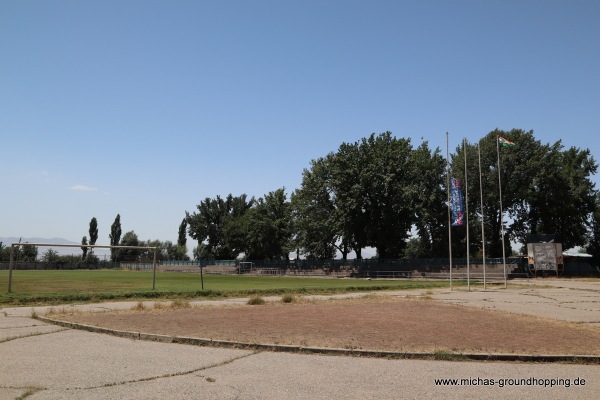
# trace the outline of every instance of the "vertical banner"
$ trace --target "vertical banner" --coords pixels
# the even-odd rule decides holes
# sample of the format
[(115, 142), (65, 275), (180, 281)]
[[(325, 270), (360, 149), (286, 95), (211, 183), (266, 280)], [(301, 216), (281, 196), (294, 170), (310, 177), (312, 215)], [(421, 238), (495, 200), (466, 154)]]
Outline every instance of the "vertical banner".
[(465, 212), (465, 204), (463, 195), (462, 190), (462, 185), (459, 179), (453, 178), (451, 180), (450, 193), (451, 191), (451, 198), (450, 202), (452, 214), (452, 226), (464, 226), (465, 224), (464, 216)]

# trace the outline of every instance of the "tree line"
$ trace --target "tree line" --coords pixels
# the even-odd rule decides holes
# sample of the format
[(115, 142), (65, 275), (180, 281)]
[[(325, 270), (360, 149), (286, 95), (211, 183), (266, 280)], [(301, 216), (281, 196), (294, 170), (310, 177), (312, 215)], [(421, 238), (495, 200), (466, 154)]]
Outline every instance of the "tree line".
[[(189, 260), (187, 253), (187, 219), (183, 219), (179, 227), (177, 244), (170, 241), (150, 240), (145, 241), (139, 239), (137, 234), (132, 230), (122, 235), (121, 220), (120, 214), (117, 214), (108, 236), (111, 246), (157, 247), (157, 260)], [(81, 242), (82, 255), (61, 255), (52, 248), (47, 249), (41, 256), (41, 261), (56, 264), (74, 264), (97, 265), (102, 261), (94, 252), (94, 248), (89, 246), (95, 245), (98, 238), (98, 220), (94, 217), (90, 220), (88, 232), (89, 236), (83, 236)], [(110, 262), (133, 262), (149, 260), (153, 260), (154, 251), (145, 249), (111, 249)], [(15, 259), (24, 262), (33, 262), (37, 260), (39, 251), (36, 246), (18, 246), (15, 251)], [(0, 260), (7, 261), (10, 257), (10, 246), (0, 246)]]
[[(549, 145), (536, 139), (533, 132), (516, 129), (505, 131), (495, 129), (475, 143), (462, 142), (451, 155), (448, 163), (439, 148), (431, 149), (426, 140), (414, 147), (410, 139), (394, 137), (391, 132), (371, 135), (353, 143), (342, 143), (336, 151), (310, 161), (309, 167), (303, 170), (301, 185), (288, 196), (284, 187), (256, 199), (245, 194), (209, 197), (201, 201), (192, 213), (186, 211), (179, 227), (177, 243), (155, 240), (141, 241), (133, 230), (122, 235), (120, 215), (116, 216), (109, 233), (110, 245), (157, 246), (159, 259), (188, 260), (186, 240), (187, 234), (199, 243), (193, 250), (194, 259), (211, 260), (234, 259), (240, 256), (250, 260), (286, 260), (291, 253), (306, 259), (332, 259), (339, 253), (344, 260), (352, 250), (360, 260), (363, 248), (374, 247), (379, 259), (416, 258), (446, 258), (448, 251), (447, 175), (461, 180), (467, 189), (470, 255), (481, 256), (483, 248), (481, 224), (484, 228), (486, 256), (499, 258), (502, 254), (502, 225), (504, 221), (506, 254), (512, 254), (511, 242), (525, 246), (530, 235), (555, 234), (560, 236), (564, 248), (581, 246), (600, 261), (600, 194), (591, 179), (599, 167), (589, 150), (563, 146), (561, 140)], [(88, 235), (81, 239), (82, 261), (89, 263), (99, 262), (91, 247), (98, 238), (98, 221), (93, 217), (89, 224)], [(153, 258), (151, 253), (135, 249), (111, 249), (111, 261), (130, 261)], [(452, 254), (457, 257), (466, 257), (466, 227), (454, 227), (452, 231)], [(20, 260), (37, 257), (37, 249), (23, 248)], [(498, 136), (511, 140), (515, 146), (498, 150)], [(499, 214), (500, 183), (504, 215)], [(57, 258), (56, 254), (46, 252), (44, 259)], [(498, 180), (498, 156), (501, 168)]]
[[(187, 226), (187, 222), (184, 217), (179, 227), (177, 244), (170, 241), (150, 240), (145, 241), (139, 239), (138, 235), (133, 230), (129, 231), (122, 235), (121, 218), (118, 213), (114, 221), (111, 226), (109, 235), (109, 242), (111, 246), (126, 246), (149, 247), (156, 247), (157, 260), (188, 260), (187, 249), (187, 237), (186, 232)], [(111, 261), (114, 262), (152, 260), (154, 256), (154, 251), (150, 249), (125, 249), (111, 248)], [(95, 217), (90, 221), (88, 234), (90, 238), (89, 242), (86, 236), (82, 237), (81, 248), (83, 253), (82, 258), (87, 261), (95, 262), (97, 258), (93, 253), (93, 248), (85, 246), (95, 244), (98, 236), (97, 221)]]
[[(338, 252), (345, 259), (351, 250), (361, 259), (364, 247), (375, 247), (379, 259), (448, 257), (447, 168), (451, 176), (465, 182), (470, 194), (467, 198), (470, 224), (470, 254), (480, 256), (483, 250), (481, 228), (483, 222), (487, 257), (502, 256), (501, 222), (505, 224), (507, 254), (511, 254), (511, 241), (524, 247), (530, 234), (559, 234), (564, 248), (583, 246), (597, 256), (600, 225), (600, 197), (591, 179), (598, 167), (589, 150), (564, 147), (561, 141), (547, 145), (536, 139), (532, 131), (495, 129), (475, 143), (462, 142), (454, 151), (448, 163), (439, 148), (431, 149), (426, 141), (414, 147), (410, 139), (394, 137), (391, 132), (373, 134), (354, 143), (342, 143), (337, 151), (311, 161), (310, 166), (303, 171), (301, 186), (288, 197), (283, 187), (256, 199), (246, 195), (206, 198), (199, 203), (193, 213), (185, 212), (189, 236), (198, 241), (193, 257), (201, 259), (235, 259), (241, 254), (247, 259), (286, 259), (291, 252), (308, 259), (332, 259)], [(453, 256), (466, 257), (466, 226), (452, 229)], [(508, 139), (516, 145), (498, 150), (498, 136)], [(504, 216), (500, 214), (499, 183), (501, 187)], [(500, 159), (500, 183), (498, 177), (498, 155)]]

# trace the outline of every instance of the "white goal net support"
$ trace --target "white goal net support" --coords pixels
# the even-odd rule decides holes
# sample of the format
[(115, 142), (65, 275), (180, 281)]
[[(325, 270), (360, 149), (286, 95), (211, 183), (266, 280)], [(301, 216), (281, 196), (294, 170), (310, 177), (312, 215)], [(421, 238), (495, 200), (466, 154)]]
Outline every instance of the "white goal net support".
[(255, 266), (253, 262), (239, 262), (239, 264), (238, 273), (242, 274), (246, 273), (250, 273), (254, 272), (255, 268)]
[(152, 290), (155, 290), (156, 282), (157, 248), (158, 247), (136, 246), (125, 246), (117, 245), (113, 246), (109, 245), (86, 245), (64, 244), (34, 243), (12, 243), (11, 246), (8, 279), (8, 293), (12, 293), (12, 275), (15, 263), (14, 254), (15, 247), (24, 246), (47, 247), (53, 247), (92, 248), (119, 249), (126, 249), (149, 250), (153, 250), (153, 269)]

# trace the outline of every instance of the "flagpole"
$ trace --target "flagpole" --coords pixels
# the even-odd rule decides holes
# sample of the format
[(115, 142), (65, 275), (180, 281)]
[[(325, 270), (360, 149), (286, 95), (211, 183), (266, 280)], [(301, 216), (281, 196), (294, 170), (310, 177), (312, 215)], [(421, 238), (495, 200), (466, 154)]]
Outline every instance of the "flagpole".
[(486, 289), (486, 261), (485, 242), (484, 219), (483, 195), (482, 175), (481, 164), (481, 153), (480, 149), (481, 139), (478, 143), (479, 172), (480, 184), (480, 195), (481, 217), (482, 244), (483, 269), (484, 292)]
[(505, 248), (505, 236), (503, 220), (502, 194), (501, 185), (501, 171), (500, 164), (499, 141), (499, 136), (497, 136), (497, 152), (498, 168), (499, 190), (500, 217), (501, 232), (502, 246), (503, 264), (503, 268), (504, 280), (505, 288), (507, 288), (506, 263)]
[(464, 161), (465, 173), (464, 177), (465, 191), (465, 205), (466, 227), (466, 231), (467, 253), (467, 275), (468, 291), (470, 291), (470, 248), (469, 250), (470, 245), (469, 234), (469, 221), (468, 198), (468, 190), (467, 167), (467, 141), (465, 137), (463, 141), (464, 153)]
[(448, 208), (448, 229), (449, 251), (449, 265), (450, 291), (452, 291), (452, 253), (451, 240), (452, 236), (451, 229), (451, 220), (450, 197), (450, 178), (449, 149), (449, 135), (446, 131), (447, 153), (446, 157), (447, 165), (446, 163), (447, 181), (447, 186)]

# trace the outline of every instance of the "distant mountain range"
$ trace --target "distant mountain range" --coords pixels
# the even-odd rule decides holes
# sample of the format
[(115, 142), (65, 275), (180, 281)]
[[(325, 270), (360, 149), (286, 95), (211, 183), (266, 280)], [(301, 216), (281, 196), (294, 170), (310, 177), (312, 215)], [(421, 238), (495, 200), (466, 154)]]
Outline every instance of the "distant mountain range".
[(19, 241), (24, 242), (34, 243), (55, 244), (71, 244), (76, 245), (80, 243), (71, 241), (61, 238), (36, 238), (38, 237), (30, 238), (3, 237), (0, 237), (0, 242), (2, 242), (4, 246), (14, 243), (18, 243)]
[[(18, 243), (19, 239), (23, 243), (27, 242), (30, 243), (53, 244), (67, 244), (80, 246), (80, 243), (61, 238), (40, 238), (36, 237), (28, 238), (4, 237), (0, 237), (0, 241), (3, 247), (9, 246), (13, 243)], [(83, 252), (80, 248), (74, 247), (38, 247), (38, 257), (41, 257), (48, 249), (52, 249), (60, 255), (79, 255)], [(94, 249), (94, 252), (99, 258), (110, 254), (110, 249)]]

